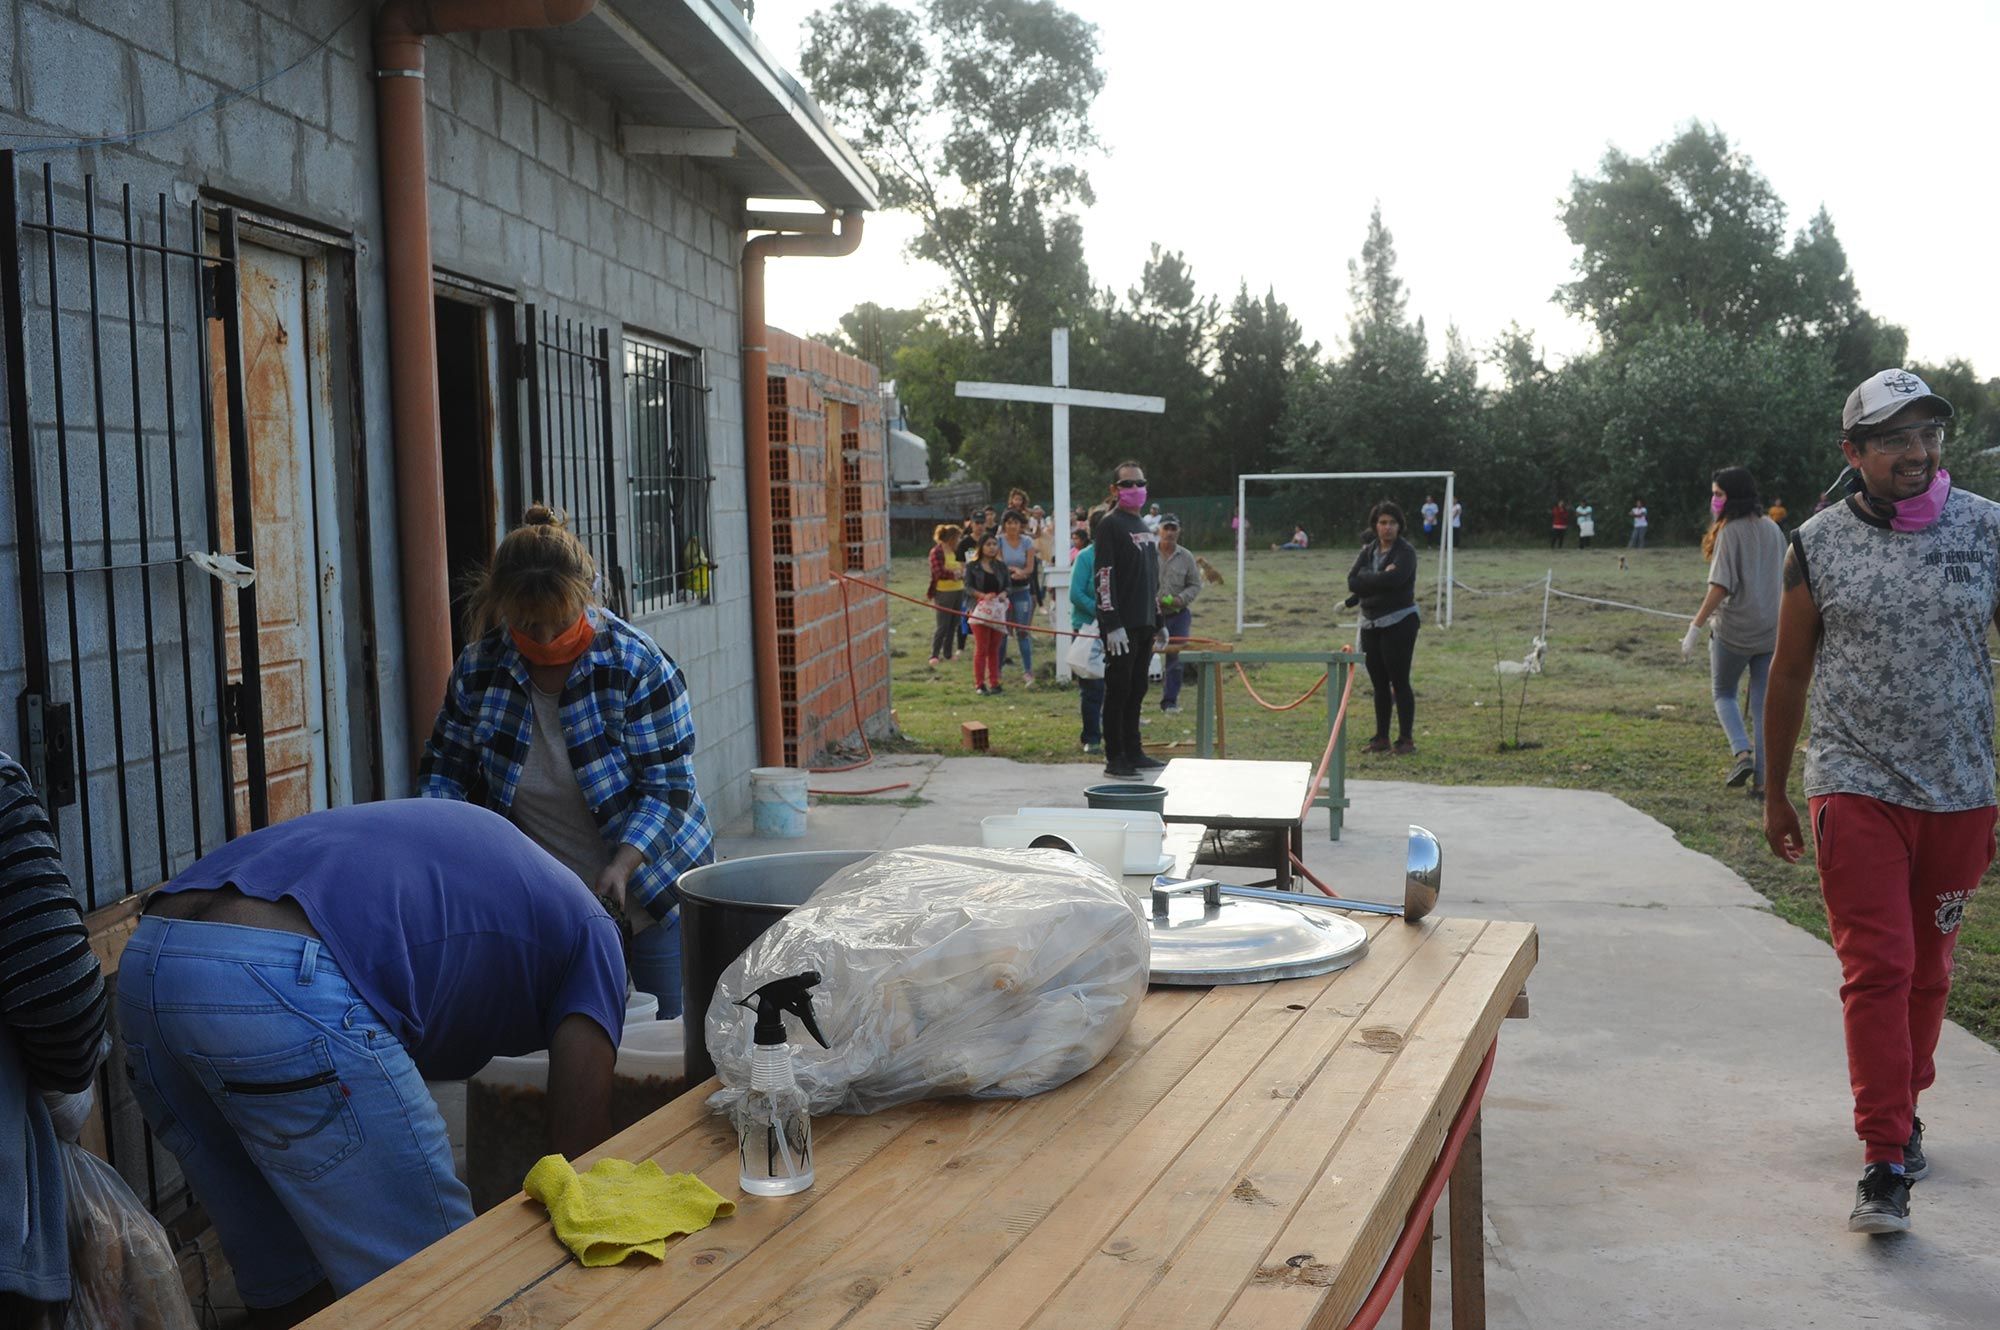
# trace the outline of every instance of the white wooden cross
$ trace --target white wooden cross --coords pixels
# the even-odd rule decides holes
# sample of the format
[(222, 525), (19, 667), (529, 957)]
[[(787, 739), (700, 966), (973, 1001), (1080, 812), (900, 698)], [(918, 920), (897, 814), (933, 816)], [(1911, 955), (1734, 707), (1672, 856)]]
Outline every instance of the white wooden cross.
[[(1052, 459), (1052, 499), (1048, 519), (1054, 523), (1054, 571), (1045, 581), (1053, 599), (1051, 622), (1066, 622), (1069, 555), (1069, 533), (1071, 529), (1069, 417), (1070, 406), (1164, 413), (1166, 403), (1162, 397), (1074, 389), (1069, 386), (1069, 328), (1051, 329), (1051, 386), (1007, 384), (977, 381), (957, 381), (956, 396), (991, 400), (1046, 403), (1053, 406)], [(1055, 653), (1057, 679), (1066, 681), (1070, 676), (1067, 652), (1059, 648)]]
[(1051, 386), (1009, 384), (974, 381), (957, 381), (957, 397), (1005, 401), (1047, 403), (1053, 405), (1053, 497), (1049, 517), (1055, 523), (1054, 562), (1059, 570), (1069, 565), (1070, 498), (1069, 408), (1073, 406), (1164, 413), (1165, 401), (1162, 397), (1083, 390), (1069, 387), (1069, 328), (1051, 329)]

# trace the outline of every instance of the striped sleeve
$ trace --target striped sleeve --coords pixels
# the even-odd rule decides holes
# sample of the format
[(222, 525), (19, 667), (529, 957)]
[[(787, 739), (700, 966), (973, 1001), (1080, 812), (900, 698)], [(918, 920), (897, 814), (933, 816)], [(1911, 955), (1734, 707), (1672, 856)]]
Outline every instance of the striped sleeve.
[(104, 980), (52, 836), (49, 820), (22, 767), (0, 754), (0, 1021), (14, 1034), (31, 1080), (41, 1089), (75, 1093), (89, 1084), (108, 1013)]

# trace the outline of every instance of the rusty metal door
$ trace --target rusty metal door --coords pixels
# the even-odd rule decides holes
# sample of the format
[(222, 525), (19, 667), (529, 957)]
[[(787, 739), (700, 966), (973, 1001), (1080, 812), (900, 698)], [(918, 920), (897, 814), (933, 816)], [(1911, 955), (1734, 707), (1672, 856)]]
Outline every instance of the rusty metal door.
[[(255, 655), (245, 661), (252, 635), (241, 632), (242, 607), (232, 603), (224, 609), (229, 685), (240, 690), (246, 676), (258, 679), (267, 821), (278, 822), (335, 803), (328, 730), (329, 709), (326, 664), (342, 655), (325, 637), (338, 629), (337, 617), (324, 614), (337, 566), (319, 547), (316, 424), (324, 419), (319, 400), (327, 379), (324, 339), (313, 336), (325, 290), (309, 257), (244, 241), (235, 257), (243, 422), (247, 445), (247, 504), (240, 502), (235, 469), (222, 454), (231, 446), (234, 396), (228, 389), (227, 331), (220, 323), (212, 331), (213, 397), (220, 405), (217, 438), (218, 505), (223, 548), (255, 548), (257, 573)], [(231, 786), (241, 820), (249, 822), (253, 786), (247, 737), (232, 743)], [(238, 539), (246, 507), (251, 540)]]

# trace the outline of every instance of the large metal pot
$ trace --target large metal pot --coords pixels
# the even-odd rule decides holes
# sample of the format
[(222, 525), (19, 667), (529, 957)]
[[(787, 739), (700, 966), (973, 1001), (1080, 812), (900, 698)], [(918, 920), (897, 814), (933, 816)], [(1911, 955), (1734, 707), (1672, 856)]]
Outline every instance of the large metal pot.
[(705, 1016), (717, 983), (727, 966), (742, 954), (757, 937), (788, 912), (802, 904), (836, 871), (868, 857), (870, 852), (820, 851), (753, 856), (699, 867), (680, 877), (683, 1005), (686, 1040), (686, 1073), (690, 1084), (698, 1084), (714, 1075), (715, 1067), (705, 1044)]

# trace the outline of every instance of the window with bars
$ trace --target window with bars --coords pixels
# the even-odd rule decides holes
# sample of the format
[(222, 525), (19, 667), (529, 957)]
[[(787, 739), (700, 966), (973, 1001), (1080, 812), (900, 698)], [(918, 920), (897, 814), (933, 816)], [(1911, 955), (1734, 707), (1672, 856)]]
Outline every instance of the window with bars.
[(632, 593), (635, 612), (644, 613), (675, 605), (712, 602), (714, 570), (710, 502), (712, 482), (707, 435), (707, 389), (698, 353), (627, 334), (623, 341), (628, 450), (630, 455), (633, 533)]

